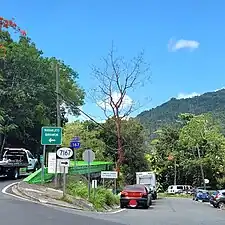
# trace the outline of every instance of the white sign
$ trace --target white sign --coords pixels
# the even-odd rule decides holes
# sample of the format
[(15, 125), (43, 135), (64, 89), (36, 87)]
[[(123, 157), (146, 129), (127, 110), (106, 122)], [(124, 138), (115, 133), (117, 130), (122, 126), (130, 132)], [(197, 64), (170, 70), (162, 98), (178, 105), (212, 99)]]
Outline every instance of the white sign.
[(116, 171), (101, 171), (101, 178), (106, 179), (104, 178), (109, 179), (117, 179), (118, 177), (118, 172)]
[(50, 174), (55, 173), (56, 169), (56, 153), (48, 153), (48, 173)]
[(65, 161), (65, 159), (57, 159), (57, 173), (64, 173), (64, 169), (65, 167), (65, 172), (67, 175), (68, 171), (68, 167), (61, 166), (61, 161)]
[(92, 180), (92, 188), (97, 188), (97, 180)]
[(57, 151), (57, 156), (62, 159), (67, 159), (72, 157), (73, 155), (73, 150), (69, 149), (71, 148), (62, 147), (64, 148), (59, 148)]
[(208, 184), (209, 182), (209, 180), (208, 179), (204, 179), (205, 184)]
[(89, 162), (90, 163), (94, 161), (95, 159), (95, 153), (90, 149), (84, 151), (82, 157), (83, 155), (83, 159), (85, 162)]
[(60, 162), (60, 166), (63, 167), (69, 167), (70, 161), (69, 159), (61, 159)]

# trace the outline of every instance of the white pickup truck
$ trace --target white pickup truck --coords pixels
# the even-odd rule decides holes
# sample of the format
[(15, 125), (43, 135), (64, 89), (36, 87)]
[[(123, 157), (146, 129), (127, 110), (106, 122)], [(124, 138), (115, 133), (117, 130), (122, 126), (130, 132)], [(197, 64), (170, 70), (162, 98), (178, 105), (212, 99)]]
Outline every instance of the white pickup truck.
[(4, 151), (3, 158), (0, 162), (0, 175), (3, 176), (7, 176), (11, 179), (17, 179), (20, 175), (21, 170), (25, 170), (27, 172), (32, 172), (36, 171), (39, 167), (39, 164), (37, 159), (33, 156), (29, 150), (22, 148), (5, 148)]

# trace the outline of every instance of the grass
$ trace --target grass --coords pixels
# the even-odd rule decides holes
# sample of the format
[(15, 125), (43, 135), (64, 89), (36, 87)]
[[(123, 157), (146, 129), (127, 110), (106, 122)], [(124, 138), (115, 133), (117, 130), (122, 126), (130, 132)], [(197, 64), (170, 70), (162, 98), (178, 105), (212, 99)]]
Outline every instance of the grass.
[(160, 198), (169, 197), (174, 198), (172, 197), (181, 198), (192, 198), (193, 196), (189, 194), (172, 194), (164, 193), (160, 193), (158, 194), (159, 198), (162, 197)]
[[(115, 195), (110, 191), (101, 187), (97, 187), (99, 188), (95, 189), (95, 194), (93, 189), (91, 189), (90, 201), (93, 205), (96, 210), (99, 211), (104, 211), (109, 208), (113, 208), (114, 206), (119, 204), (119, 197), (116, 195)], [(88, 198), (88, 187), (86, 183), (87, 182), (72, 180), (73, 179), (69, 180), (67, 187), (67, 194), (71, 195), (75, 197), (79, 197), (87, 200)]]

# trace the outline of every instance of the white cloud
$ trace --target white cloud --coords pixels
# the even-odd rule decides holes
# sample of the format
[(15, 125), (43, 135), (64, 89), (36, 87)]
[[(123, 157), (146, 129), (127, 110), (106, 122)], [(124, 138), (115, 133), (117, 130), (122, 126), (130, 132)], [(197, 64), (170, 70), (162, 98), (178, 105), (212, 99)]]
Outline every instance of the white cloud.
[(199, 48), (200, 43), (198, 41), (194, 40), (189, 40), (181, 39), (176, 41), (172, 39), (171, 38), (168, 44), (168, 49), (171, 51), (175, 51), (186, 48), (187, 49), (191, 50), (192, 51), (198, 48)]
[(189, 94), (185, 93), (182, 93), (178, 94), (177, 99), (181, 99), (192, 98), (196, 96), (199, 96), (201, 94), (194, 92)]
[[(132, 105), (133, 104), (133, 100), (127, 95), (125, 95), (122, 103), (120, 109), (125, 109)], [(97, 103), (100, 107), (105, 108), (107, 109), (105, 110), (111, 111), (112, 109), (109, 103), (110, 103), (109, 97), (108, 99), (105, 100), (107, 101), (100, 101)], [(120, 98), (120, 93), (114, 92), (113, 91), (112, 96), (114, 103), (116, 103)]]
[(225, 89), (225, 87), (221, 87), (223, 88), (216, 89), (215, 92), (220, 90)]

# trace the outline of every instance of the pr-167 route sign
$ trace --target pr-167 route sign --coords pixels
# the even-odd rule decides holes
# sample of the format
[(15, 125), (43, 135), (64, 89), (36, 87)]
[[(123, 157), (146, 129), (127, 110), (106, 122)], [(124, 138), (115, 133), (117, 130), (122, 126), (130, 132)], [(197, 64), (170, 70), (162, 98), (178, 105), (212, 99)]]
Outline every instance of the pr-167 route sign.
[(61, 145), (62, 143), (62, 128), (60, 127), (42, 127), (41, 132), (41, 144), (44, 145)]

